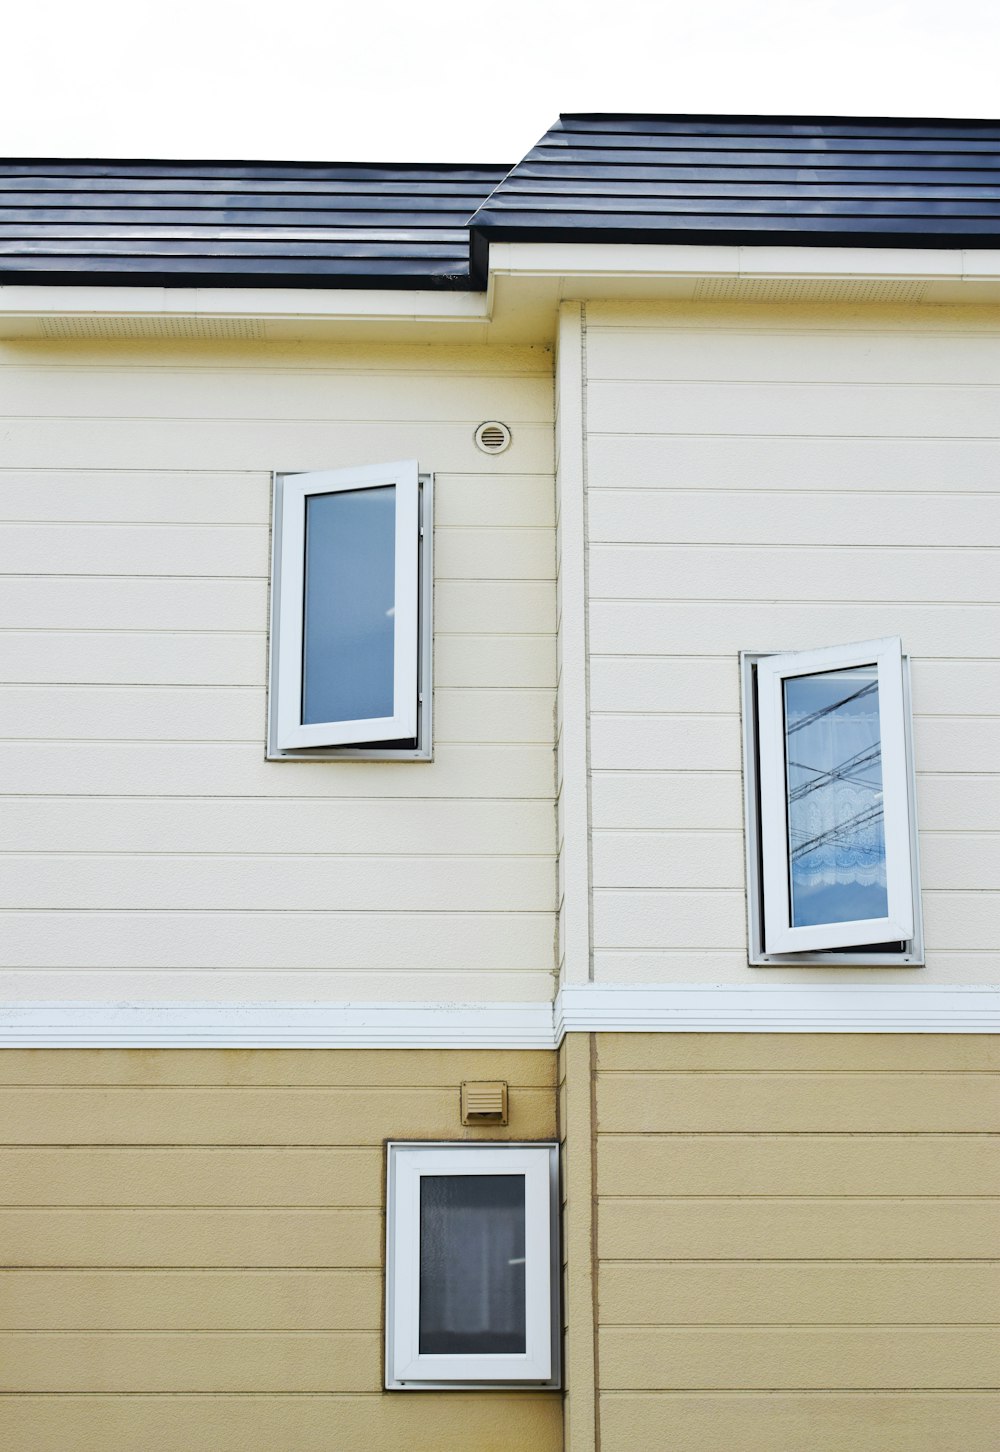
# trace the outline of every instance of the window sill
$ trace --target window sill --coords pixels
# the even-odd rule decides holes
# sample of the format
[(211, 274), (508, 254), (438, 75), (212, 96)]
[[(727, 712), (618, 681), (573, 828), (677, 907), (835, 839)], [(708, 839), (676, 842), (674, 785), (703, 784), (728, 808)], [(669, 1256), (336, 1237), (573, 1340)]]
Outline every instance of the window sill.
[(341, 761), (348, 760), (398, 762), (433, 762), (433, 748), (402, 750), (354, 748), (355, 747), (329, 748), (322, 747), (297, 750), (269, 752), (265, 754), (265, 760), (271, 762), (300, 761)]
[(833, 951), (815, 954), (761, 955), (748, 957), (748, 967), (753, 968), (781, 968), (818, 969), (830, 967), (863, 969), (872, 968), (920, 969), (926, 965), (923, 957), (914, 954), (886, 953), (851, 953)]

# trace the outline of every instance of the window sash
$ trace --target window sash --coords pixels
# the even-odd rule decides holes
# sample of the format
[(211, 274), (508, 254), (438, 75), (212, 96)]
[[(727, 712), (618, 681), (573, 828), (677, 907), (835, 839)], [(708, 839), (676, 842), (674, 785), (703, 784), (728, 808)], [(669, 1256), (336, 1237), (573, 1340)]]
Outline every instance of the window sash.
[[(551, 1384), (554, 1376), (553, 1331), (555, 1306), (552, 1267), (554, 1146), (548, 1145), (399, 1145), (389, 1145), (387, 1219), (386, 1383), (392, 1387), (516, 1383)], [(501, 1175), (523, 1176), (525, 1187), (525, 1353), (457, 1354), (420, 1353), (419, 1345), (420, 1279), (420, 1182), (424, 1175)]]
[[(772, 656), (757, 661), (760, 815), (765, 947), (768, 954), (800, 953), (912, 939), (914, 925), (909, 802), (901, 641), (896, 637), (855, 644)], [(791, 920), (789, 839), (788, 835), (784, 682), (791, 678), (873, 665), (877, 668), (886, 874), (887, 908), (886, 916), (794, 927)]]
[[(418, 630), (419, 479), (415, 460), (342, 470), (280, 475), (276, 477), (275, 510), (277, 577), (272, 583), (275, 596), (272, 649), (277, 651), (276, 746), (278, 750), (412, 740), (417, 734), (419, 641)], [(339, 492), (387, 487), (395, 487), (393, 714), (358, 720), (303, 724), (302, 719), (306, 513), (308, 497)]]

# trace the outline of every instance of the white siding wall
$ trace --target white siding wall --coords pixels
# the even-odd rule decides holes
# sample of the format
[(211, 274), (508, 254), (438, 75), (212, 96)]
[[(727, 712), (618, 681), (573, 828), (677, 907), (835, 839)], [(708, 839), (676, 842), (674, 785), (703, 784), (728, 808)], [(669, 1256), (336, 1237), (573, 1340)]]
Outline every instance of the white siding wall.
[[(915, 309), (907, 313), (710, 307), (667, 310), (591, 303), (586, 310), (585, 360), (594, 973), (602, 981), (747, 981), (741, 781), (739, 650), (794, 650), (898, 633), (911, 656), (927, 966), (924, 970), (811, 970), (809, 979), (969, 984), (1000, 980), (1000, 318), (971, 310)], [(755, 981), (803, 980), (801, 969), (754, 970)]]
[[(547, 1000), (552, 990), (554, 920), (553, 701), (555, 678), (551, 356), (544, 350), (446, 349), (98, 347), (21, 344), (0, 351), (3, 445), (0, 454), (0, 750), (4, 799), (0, 816), (0, 937), (5, 995), (17, 999), (248, 999)], [(412, 456), (436, 475), (435, 763), (264, 762), (269, 472), (362, 464)], [(510, 423), (514, 444), (498, 459), (477, 452), (472, 430), (491, 417)]]

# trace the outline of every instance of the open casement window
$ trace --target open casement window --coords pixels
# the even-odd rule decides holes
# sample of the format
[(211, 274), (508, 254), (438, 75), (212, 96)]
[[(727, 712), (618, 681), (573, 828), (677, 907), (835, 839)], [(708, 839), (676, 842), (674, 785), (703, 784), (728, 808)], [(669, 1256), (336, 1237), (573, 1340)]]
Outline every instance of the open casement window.
[(275, 476), (268, 755), (351, 755), (430, 756), (430, 701), (431, 481), (411, 462)]
[(553, 1387), (559, 1385), (558, 1298), (558, 1147), (553, 1144), (480, 1143), (389, 1144), (387, 1186), (386, 1386), (391, 1389), (463, 1388), (497, 1386)]
[(919, 900), (909, 732), (908, 684), (898, 637), (822, 649), (744, 659), (751, 961), (787, 959), (853, 962), (919, 962)]

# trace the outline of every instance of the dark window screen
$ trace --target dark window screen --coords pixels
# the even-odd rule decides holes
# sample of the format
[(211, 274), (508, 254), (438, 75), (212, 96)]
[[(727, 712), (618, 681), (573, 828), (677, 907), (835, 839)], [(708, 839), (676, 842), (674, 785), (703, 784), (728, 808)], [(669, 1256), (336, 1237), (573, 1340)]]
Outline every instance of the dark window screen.
[(420, 1292), (419, 1349), (421, 1354), (523, 1354), (526, 1350), (525, 1268), (525, 1179), (523, 1175), (446, 1175), (421, 1177), (420, 1201)]
[(310, 495), (306, 501), (302, 723), (306, 724), (387, 718), (393, 716), (395, 580), (395, 486)]

